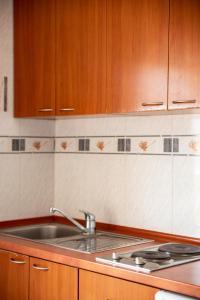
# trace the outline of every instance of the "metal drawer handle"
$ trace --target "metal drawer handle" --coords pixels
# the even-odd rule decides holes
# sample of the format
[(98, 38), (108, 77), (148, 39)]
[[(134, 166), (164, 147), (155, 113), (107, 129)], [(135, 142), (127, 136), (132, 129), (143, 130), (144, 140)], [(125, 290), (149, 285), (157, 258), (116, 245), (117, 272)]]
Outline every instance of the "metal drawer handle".
[(16, 264), (22, 264), (20, 265), (25, 264), (26, 264), (26, 261), (18, 260), (14, 260), (16, 259), (12, 258), (11, 257), (10, 262)]
[(165, 103), (161, 102), (144, 102), (143, 101), (142, 106), (161, 106)]
[(62, 111), (74, 111), (76, 109), (72, 108), (62, 108), (58, 110)]
[(49, 112), (54, 110), (50, 108), (42, 108), (44, 109), (40, 109), (37, 111), (42, 112)]
[(171, 102), (174, 104), (192, 104), (198, 102), (194, 99), (192, 100), (175, 100)]
[(42, 267), (38, 266), (35, 264), (34, 263), (32, 267), (35, 269), (43, 271), (47, 271), (50, 269), (47, 267)]

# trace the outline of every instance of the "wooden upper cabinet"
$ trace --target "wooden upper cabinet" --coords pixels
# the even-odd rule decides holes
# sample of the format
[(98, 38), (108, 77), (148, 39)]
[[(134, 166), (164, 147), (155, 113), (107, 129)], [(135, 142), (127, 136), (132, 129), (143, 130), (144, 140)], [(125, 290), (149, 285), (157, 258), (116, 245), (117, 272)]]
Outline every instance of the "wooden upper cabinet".
[(29, 298), (29, 257), (27, 256), (9, 252), (0, 249), (0, 266), (1, 270), (0, 273), (0, 300), (28, 300)]
[[(75, 268), (43, 260), (42, 259), (30, 258), (30, 294), (29, 299), (32, 300), (78, 300), (78, 270)], [(20, 297), (18, 300), (22, 300)]]
[(15, 109), (15, 116), (19, 117), (36, 116), (55, 115), (55, 0), (33, 0), (29, 1), (25, 0), (14, 0), (14, 76), (15, 82), (14, 87)]
[(155, 294), (158, 290), (155, 288), (149, 287), (139, 284), (107, 276), (87, 271), (81, 270), (79, 272), (79, 300), (138, 300), (155, 300)]
[(76, 0), (70, 1), (64, 0), (56, 1), (56, 94), (57, 106), (56, 115), (67, 115), (92, 114), (105, 113), (106, 93), (106, 0)]
[(167, 90), (168, 68), (168, 42), (169, 0), (107, 0), (107, 94), (107, 113), (118, 113), (148, 110), (162, 110), (167, 108)]
[(193, 107), (200, 107), (200, 0), (170, 0), (170, 33), (169, 56), (169, 109), (175, 109)]

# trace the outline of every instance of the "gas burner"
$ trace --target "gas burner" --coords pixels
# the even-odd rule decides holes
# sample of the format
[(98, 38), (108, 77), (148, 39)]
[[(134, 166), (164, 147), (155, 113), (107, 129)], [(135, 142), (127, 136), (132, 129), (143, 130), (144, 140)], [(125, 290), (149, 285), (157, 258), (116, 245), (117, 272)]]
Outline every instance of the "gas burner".
[(169, 253), (167, 252), (153, 251), (147, 250), (143, 250), (141, 251), (137, 251), (132, 253), (131, 257), (140, 257), (144, 259), (153, 261), (156, 260), (156, 261), (167, 260), (171, 259), (171, 257)]
[(183, 244), (173, 243), (175, 244), (170, 243), (170, 244), (161, 245), (158, 249), (160, 251), (164, 253), (168, 252), (169, 253), (173, 255), (173, 254), (178, 255), (196, 255), (200, 254), (200, 247), (192, 245), (187, 244)]

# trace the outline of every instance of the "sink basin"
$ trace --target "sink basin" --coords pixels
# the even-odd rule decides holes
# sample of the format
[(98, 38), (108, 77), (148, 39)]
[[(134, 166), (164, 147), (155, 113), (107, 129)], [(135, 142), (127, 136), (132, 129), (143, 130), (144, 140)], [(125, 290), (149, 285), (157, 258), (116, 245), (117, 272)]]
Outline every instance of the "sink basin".
[(82, 233), (79, 229), (75, 227), (57, 223), (49, 223), (47, 224), (42, 224), (32, 225), (13, 227), (0, 230), (0, 234), (4, 234), (15, 237), (32, 240), (40, 243), (52, 245), (54, 246), (86, 253), (94, 253), (107, 250), (119, 248), (141, 244), (146, 243), (152, 241), (144, 238), (129, 236), (107, 232), (97, 231), (95, 234), (89, 235)]
[(61, 224), (53, 223), (50, 223), (46, 224), (39, 224), (35, 225), (21, 226), (9, 228), (1, 230), (0, 229), (0, 233), (5, 233), (3, 234), (11, 235), (17, 237), (35, 240), (58, 239), (56, 238), (71, 237), (77, 235), (81, 233), (79, 229), (71, 226)]

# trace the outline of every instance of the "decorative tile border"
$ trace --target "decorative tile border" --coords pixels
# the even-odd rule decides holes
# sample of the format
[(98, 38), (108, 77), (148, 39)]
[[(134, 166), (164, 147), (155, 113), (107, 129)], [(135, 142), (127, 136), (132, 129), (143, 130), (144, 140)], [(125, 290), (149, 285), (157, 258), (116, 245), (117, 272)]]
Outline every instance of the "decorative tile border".
[(51, 137), (36, 137), (8, 136), (6, 137), (0, 136), (0, 154), (7, 154), (28, 153), (54, 153), (55, 148), (54, 147), (55, 143), (55, 139)]
[(71, 136), (67, 137), (59, 137), (55, 138), (55, 153), (73, 153), (104, 154), (112, 154), (147, 155), (177, 155), (184, 156), (190, 155), (200, 156), (200, 135), (160, 135), (162, 136), (154, 135), (156, 136), (150, 135), (142, 136), (79, 136), (75, 137)]
[(0, 154), (34, 153), (63, 153), (92, 154), (103, 154), (150, 155), (167, 155), (190, 156), (200, 156), (200, 135), (160, 135), (162, 136), (154, 135), (141, 136), (77, 136), (55, 137), (38, 137), (16, 136), (0, 136)]

